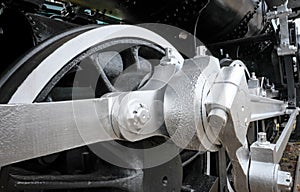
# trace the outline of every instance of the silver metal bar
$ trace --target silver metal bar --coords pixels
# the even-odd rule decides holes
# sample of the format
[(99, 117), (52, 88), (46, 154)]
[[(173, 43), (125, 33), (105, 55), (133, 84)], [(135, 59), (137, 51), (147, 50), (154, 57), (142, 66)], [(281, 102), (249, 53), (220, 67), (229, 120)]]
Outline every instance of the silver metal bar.
[(288, 1), (285, 1), (283, 5), (279, 6), (277, 11), (282, 12), (286, 13), (285, 14), (279, 15), (280, 25), (280, 36), (281, 42), (279, 42), (283, 45), (290, 45), (289, 31), (288, 22), (288, 14), (289, 9), (287, 7)]
[(100, 99), (79, 100), (60, 102), (25, 104), (8, 104), (0, 105), (0, 167), (17, 162), (58, 152), (86, 145), (108, 140), (119, 139), (115, 134), (111, 126), (111, 122), (110, 113), (112, 105), (114, 101), (113, 97), (104, 97)]
[(297, 109), (292, 112), (288, 121), (284, 129), (276, 143), (276, 148), (275, 163), (279, 163), (281, 158), (283, 154), (289, 139), (291, 134), (293, 130), (295, 125), (296, 125), (296, 118), (298, 114), (298, 109)]
[(261, 120), (265, 119), (282, 115), (284, 115), (286, 111), (287, 105), (287, 104), (282, 101), (277, 100), (268, 98), (266, 98), (254, 95), (250, 95), (251, 107), (251, 119), (252, 123), (254, 121)]

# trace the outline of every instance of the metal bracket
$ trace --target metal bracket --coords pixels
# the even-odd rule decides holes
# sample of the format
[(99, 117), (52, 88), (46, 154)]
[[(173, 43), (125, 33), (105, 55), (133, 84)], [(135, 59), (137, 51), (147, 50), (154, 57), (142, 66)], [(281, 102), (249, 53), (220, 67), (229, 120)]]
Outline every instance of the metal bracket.
[[(298, 109), (293, 110), (287, 123), (283, 131), (276, 144), (272, 144), (266, 140), (266, 133), (259, 133), (258, 137), (258, 141), (251, 145), (250, 149), (251, 153), (251, 162), (249, 172), (249, 179), (250, 187), (251, 191), (256, 191), (260, 192), (267, 191), (278, 191), (282, 190), (287, 191), (291, 190), (292, 182), (292, 178), (290, 174), (291, 173), (280, 171), (279, 163), (292, 131), (294, 129), (298, 113)], [(263, 172), (261, 171), (263, 168)]]
[(285, 2), (285, 3), (277, 7), (277, 11), (270, 12), (266, 15), (268, 19), (275, 19), (279, 18), (280, 28), (280, 45), (277, 49), (278, 56), (293, 55), (296, 53), (297, 49), (298, 48), (290, 44), (290, 38), (288, 22), (288, 17), (291, 13), (292, 15), (292, 10), (287, 7), (288, 3), (288, 1)]

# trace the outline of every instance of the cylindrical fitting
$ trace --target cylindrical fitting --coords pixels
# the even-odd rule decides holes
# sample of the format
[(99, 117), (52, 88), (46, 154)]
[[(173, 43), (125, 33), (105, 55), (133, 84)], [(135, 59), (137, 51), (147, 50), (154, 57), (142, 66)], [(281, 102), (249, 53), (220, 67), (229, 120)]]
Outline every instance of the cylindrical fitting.
[(267, 143), (267, 137), (265, 132), (259, 132), (258, 135), (258, 139), (257, 140), (259, 144), (263, 144)]
[(215, 108), (211, 110), (208, 116), (208, 120), (209, 124), (212, 128), (218, 129), (222, 129), (226, 125), (228, 117), (226, 112), (222, 109), (218, 108)]

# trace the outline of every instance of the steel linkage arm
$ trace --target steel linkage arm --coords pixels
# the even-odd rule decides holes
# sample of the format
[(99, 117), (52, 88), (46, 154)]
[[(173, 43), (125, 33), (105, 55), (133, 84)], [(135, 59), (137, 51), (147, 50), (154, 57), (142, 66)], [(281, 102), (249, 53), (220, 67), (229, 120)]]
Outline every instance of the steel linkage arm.
[(42, 103), (24, 104), (8, 104), (0, 105), (0, 167), (17, 162), (63, 151), (86, 145), (92, 144), (105, 141), (118, 140), (136, 141), (158, 135), (167, 137), (166, 131), (162, 131), (163, 119), (163, 107), (161, 98), (163, 94), (156, 90), (147, 90), (125, 93), (110, 93), (98, 99), (77, 100), (71, 101)]
[[(295, 124), (295, 120), (299, 110), (295, 110), (291, 112), (287, 110), (288, 106), (285, 102), (249, 94), (243, 67), (236, 66), (234, 67), (226, 67), (222, 68), (211, 88), (206, 101), (207, 116), (210, 128), (216, 133), (216, 137), (225, 148), (233, 166), (233, 171), (234, 185), (236, 191), (257, 191), (255, 192), (289, 190), (291, 185), (292, 179), (289, 173), (280, 171), (279, 162)], [(250, 122), (278, 116), (286, 114), (290, 114), (290, 118), (285, 128), (276, 144), (271, 144), (266, 141), (266, 135), (263, 140), (260, 136), (256, 143), (252, 144), (249, 150), (246, 137), (248, 127)]]
[(107, 98), (70, 101), (45, 103), (23, 104), (14, 104), (0, 105), (0, 167), (17, 162), (63, 151), (77, 147), (103, 141), (120, 139), (114, 132), (111, 126), (111, 116), (106, 112), (110, 111), (114, 102), (117, 97), (108, 97)]

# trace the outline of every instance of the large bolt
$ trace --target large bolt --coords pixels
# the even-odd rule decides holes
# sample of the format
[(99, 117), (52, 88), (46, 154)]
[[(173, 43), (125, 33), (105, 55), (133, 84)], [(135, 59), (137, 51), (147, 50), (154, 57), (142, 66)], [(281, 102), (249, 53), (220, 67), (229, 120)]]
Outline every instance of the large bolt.
[(267, 137), (265, 132), (259, 132), (257, 136), (257, 140), (258, 144), (269, 144), (269, 142), (267, 142)]
[(172, 49), (170, 48), (165, 48), (165, 53), (167, 58), (171, 58), (173, 56), (172, 53)]
[(169, 65), (175, 64), (177, 63), (173, 61), (176, 61), (173, 59), (175, 59), (173, 55), (172, 50), (171, 48), (165, 48), (165, 55), (161, 60), (161, 65)]
[(128, 107), (127, 120), (128, 130), (134, 133), (138, 133), (146, 124), (150, 119), (151, 118), (150, 113), (148, 109), (144, 104), (136, 102), (132, 102)]
[(219, 129), (219, 130), (226, 126), (228, 115), (227, 117), (227, 113), (222, 109), (218, 108), (215, 108), (211, 110), (208, 116), (208, 122), (209, 124), (212, 128)]
[(161, 59), (160, 63), (162, 66), (171, 65), (175, 65), (175, 67), (179, 70), (181, 67), (181, 65), (179, 61), (178, 61), (173, 53), (173, 52), (172, 48), (165, 48), (165, 56)]
[(196, 49), (196, 56), (207, 56), (207, 52), (208, 50), (205, 46), (201, 45), (202, 46), (198, 46)]

